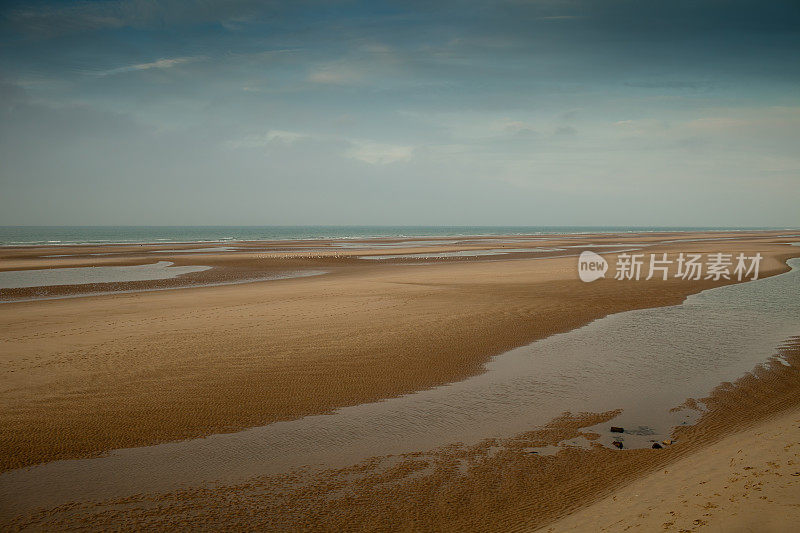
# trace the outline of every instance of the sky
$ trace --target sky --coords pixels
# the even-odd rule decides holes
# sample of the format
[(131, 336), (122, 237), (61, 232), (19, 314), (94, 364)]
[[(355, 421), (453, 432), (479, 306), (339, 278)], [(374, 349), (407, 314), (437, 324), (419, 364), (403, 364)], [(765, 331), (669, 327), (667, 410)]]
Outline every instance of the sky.
[(800, 227), (800, 1), (625, 0), (371, 1), (36, 1), (5, 1), (0, 5), (0, 225), (584, 225)]

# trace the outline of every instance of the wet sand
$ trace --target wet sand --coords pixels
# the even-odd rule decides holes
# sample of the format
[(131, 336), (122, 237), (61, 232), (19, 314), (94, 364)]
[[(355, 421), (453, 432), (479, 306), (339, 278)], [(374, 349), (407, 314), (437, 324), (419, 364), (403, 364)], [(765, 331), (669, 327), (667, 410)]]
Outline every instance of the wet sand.
[(793, 339), (780, 350), (781, 361), (776, 358), (731, 384), (723, 384), (702, 402), (708, 407), (695, 425), (680, 428), (673, 434), (674, 443), (661, 449), (612, 450), (594, 443), (590, 450), (561, 446), (556, 454), (534, 454), (529, 451), (579, 437), (593, 442), (597, 436), (584, 428), (609, 421), (617, 412), (564, 415), (542, 428), (507, 439), (490, 439), (473, 446), (453, 445), (430, 451), (399, 456), (376, 457), (348, 467), (319, 473), (299, 470), (289, 475), (255, 477), (240, 485), (206, 484), (170, 492), (141, 494), (107, 500), (77, 501), (61, 506), (23, 513), (5, 522), (10, 528), (64, 529), (91, 524), (90, 529), (181, 530), (201, 524), (207, 528), (233, 530), (303, 530), (542, 531), (689, 531), (741, 531), (752, 525), (756, 531), (788, 531), (797, 515), (798, 463), (797, 424), (800, 412), (800, 338)]
[[(287, 268), (324, 268), (331, 273), (319, 277), (167, 291), (0, 304), (2, 390), (2, 470), (60, 459), (86, 457), (114, 449), (227, 432), (317, 414), (458, 381), (481, 372), (491, 356), (622, 310), (677, 304), (690, 294), (727, 282), (658, 281), (622, 283), (607, 279), (588, 284), (577, 281), (575, 247), (547, 255), (449, 257), (431, 264), (417, 265), (404, 260), (360, 261), (363, 250), (274, 252), (259, 244), (249, 251), (164, 254), (177, 264), (215, 266), (209, 271), (232, 280)], [(786, 271), (785, 259), (800, 254), (781, 243), (792, 240), (771, 234), (583, 237), (581, 241), (602, 253), (646, 242), (645, 252), (760, 252), (767, 257), (762, 266), (762, 277)], [(118, 250), (121, 257), (91, 256), (99, 248), (87, 248), (65, 258), (41, 258), (39, 250), (16, 250), (3, 257), (3, 268), (33, 268), (103, 264), (145, 264), (154, 260), (138, 250)], [(553, 422), (547, 438), (536, 437), (538, 443), (553, 444), (579, 435), (579, 428), (612, 417), (612, 413), (563, 418)], [(374, 476), (402, 478), (411, 471), (429, 472), (411, 459)], [(549, 512), (536, 512), (536, 525), (565, 511), (563, 498), (547, 498)], [(574, 239), (537, 237), (530, 247), (573, 247)], [(422, 507), (403, 511), (405, 518), (368, 511), (375, 521), (392, 517), (409, 526), (406, 517), (431, 511)], [(479, 245), (440, 244), (435, 250), (497, 249), (497, 241)], [(379, 253), (389, 254), (429, 252), (431, 247), (404, 247), (399, 244)], [(350, 519), (362, 507), (348, 504), (330, 516)], [(504, 507), (493, 500), (482, 504), (487, 517)], [(446, 511), (452, 525), (476, 525)], [(270, 481), (268, 491), (296, 483)], [(216, 507), (192, 494), (193, 505)], [(86, 288), (64, 287), (63, 294), (75, 295)], [(521, 494), (535, 494), (534, 487), (516, 485)], [(207, 498), (222, 497), (226, 490), (213, 489)], [(477, 453), (471, 449), (450, 451), (469, 457)], [(271, 498), (258, 497), (259, 505), (271, 506)], [(424, 489), (447, 495), (440, 485)], [(691, 237), (691, 242), (662, 242)], [(581, 501), (597, 494), (597, 485)], [(620, 480), (632, 473), (621, 468)], [(123, 514), (125, 521), (141, 519)], [(299, 517), (283, 517), (293, 523)]]

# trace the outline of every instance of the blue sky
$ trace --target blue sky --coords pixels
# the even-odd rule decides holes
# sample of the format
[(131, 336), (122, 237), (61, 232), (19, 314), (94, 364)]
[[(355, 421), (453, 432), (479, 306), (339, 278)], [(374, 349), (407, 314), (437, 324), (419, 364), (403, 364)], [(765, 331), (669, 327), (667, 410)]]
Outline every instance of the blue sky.
[(721, 225), (800, 226), (800, 6), (797, 2), (548, 0), (483, 2), (268, 2), (207, 0), (195, 2), (4, 2), (0, 14), (0, 224), (314, 224)]

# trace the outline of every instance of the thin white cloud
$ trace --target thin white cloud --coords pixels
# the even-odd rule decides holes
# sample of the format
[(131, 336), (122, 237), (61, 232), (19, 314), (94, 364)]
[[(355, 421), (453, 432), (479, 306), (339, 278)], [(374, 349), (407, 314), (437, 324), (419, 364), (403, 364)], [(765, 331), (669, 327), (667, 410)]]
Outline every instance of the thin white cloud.
[(346, 148), (343, 154), (344, 157), (372, 165), (387, 165), (410, 160), (414, 151), (413, 146), (382, 143), (359, 139), (350, 139), (337, 136), (311, 134), (275, 129), (263, 134), (249, 135), (239, 139), (227, 141), (224, 145), (230, 149), (254, 149), (265, 148), (269, 146), (291, 145), (300, 141), (311, 140), (331, 146), (340, 146), (344, 143)]
[(310, 71), (307, 78), (311, 82), (320, 84), (345, 85), (357, 82), (362, 78), (361, 73), (351, 67), (339, 64), (318, 67)]
[(404, 145), (383, 144), (366, 141), (351, 141), (352, 145), (345, 153), (346, 157), (374, 165), (385, 165), (409, 160), (412, 156), (413, 151), (413, 147)]
[(160, 59), (156, 61), (125, 66), (101, 72), (99, 76), (106, 76), (130, 72), (154, 69), (168, 69), (178, 65), (184, 64), (201, 60), (201, 57), (179, 57), (177, 58), (168, 58)]
[(520, 135), (533, 133), (535, 131), (532, 125), (523, 121), (506, 118), (494, 122), (490, 125), (490, 129), (505, 135)]
[(261, 148), (265, 147), (271, 143), (277, 143), (292, 144), (301, 140), (311, 138), (311, 136), (306, 134), (284, 130), (270, 130), (265, 134), (249, 135), (239, 139), (228, 141), (225, 145), (230, 148)]
[(628, 119), (614, 122), (613, 125), (616, 129), (616, 133), (625, 137), (647, 137), (662, 136), (671, 129), (671, 125), (667, 121), (652, 119), (640, 119), (634, 120)]
[(301, 133), (283, 130), (270, 130), (266, 136), (268, 142), (272, 142), (276, 141), (290, 144), (302, 139), (308, 138), (309, 136), (305, 134)]

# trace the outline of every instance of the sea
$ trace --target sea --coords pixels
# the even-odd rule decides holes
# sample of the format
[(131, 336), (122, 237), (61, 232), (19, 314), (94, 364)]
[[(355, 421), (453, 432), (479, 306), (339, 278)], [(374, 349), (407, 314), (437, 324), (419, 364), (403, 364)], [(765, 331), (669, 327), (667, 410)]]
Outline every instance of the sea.
[(347, 226), (0, 226), (0, 246), (156, 243), (184, 243), (252, 241), (313, 240), (321, 239), (354, 240), (380, 238), (447, 237), (472, 236), (563, 234), (688, 231), (798, 230), (789, 228), (751, 227), (683, 227), (633, 226), (356, 226)]

